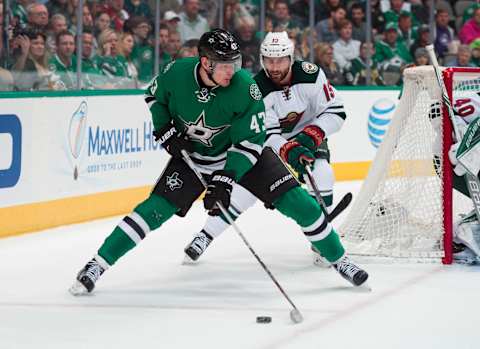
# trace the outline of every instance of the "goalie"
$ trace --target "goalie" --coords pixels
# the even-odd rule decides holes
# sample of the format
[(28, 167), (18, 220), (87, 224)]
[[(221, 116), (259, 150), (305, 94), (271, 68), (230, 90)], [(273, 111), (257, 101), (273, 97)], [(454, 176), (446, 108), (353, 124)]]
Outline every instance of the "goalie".
[[(454, 96), (453, 107), (455, 118), (455, 122), (460, 134), (464, 135), (462, 139), (455, 142), (451, 147), (449, 151), (449, 159), (453, 166), (453, 188), (465, 196), (473, 200), (480, 200), (480, 190), (471, 197), (468, 188), (464, 175), (468, 172), (478, 177), (480, 169), (480, 93), (473, 92), (462, 92), (458, 93)], [(459, 263), (470, 264), (480, 263), (480, 223), (476, 214), (475, 209), (467, 214), (463, 214), (459, 220), (454, 223), (454, 231), (453, 248), (454, 260)], [(436, 103), (431, 107), (430, 118), (437, 135), (434, 145), (434, 150), (437, 154), (441, 152), (441, 107), (440, 103)], [(436, 157), (436, 164), (438, 161), (438, 157)]]

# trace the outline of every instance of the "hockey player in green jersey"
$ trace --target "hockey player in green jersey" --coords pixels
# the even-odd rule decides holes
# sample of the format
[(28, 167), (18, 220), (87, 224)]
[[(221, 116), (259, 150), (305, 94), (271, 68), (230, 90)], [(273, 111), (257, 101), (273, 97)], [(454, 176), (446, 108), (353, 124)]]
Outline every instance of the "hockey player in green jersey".
[[(294, 61), (294, 47), (286, 32), (268, 33), (260, 48), (263, 69), (254, 77), (260, 88), (266, 108), (267, 149), (275, 151), (300, 174), (305, 174), (305, 164), (314, 165), (313, 174), (328, 209), (332, 206), (334, 176), (329, 161), (329, 151), (326, 142), (326, 136), (338, 131), (341, 127), (346, 116), (342, 101), (323, 73), (316, 65), (306, 62)], [(216, 217), (208, 218), (204, 227), (185, 248), (185, 263), (195, 262), (214, 239), (230, 226), (226, 220)], [(235, 186), (232, 193), (232, 202), (229, 210), (231, 215), (236, 218), (256, 202), (255, 195), (240, 186)], [(339, 261), (349, 262), (347, 257), (337, 260), (328, 256), (326, 261), (318, 253), (314, 253), (314, 262), (323, 266), (333, 264), (337, 269), (342, 265)], [(311, 234), (303, 228), (305, 233), (314, 246), (321, 241), (318, 235)], [(282, 210), (274, 204), (277, 209)]]
[[(272, 204), (285, 215), (294, 219), (311, 239), (313, 244), (332, 260), (340, 260), (345, 253), (337, 235), (325, 218), (318, 204), (299, 185), (277, 156), (271, 151), (262, 151), (266, 133), (264, 125), (265, 109), (258, 87), (248, 73), (241, 69), (241, 56), (238, 44), (231, 34), (219, 28), (203, 34), (199, 41), (199, 58), (186, 58), (169, 63), (147, 88), (145, 99), (151, 111), (156, 138), (172, 156), (148, 198), (137, 206), (132, 213), (125, 217), (105, 240), (95, 255), (78, 274), (76, 281), (70, 289), (71, 294), (79, 295), (91, 292), (100, 276), (121, 257), (175, 214), (184, 217), (192, 205), (205, 189), (195, 174), (182, 159), (181, 150), (187, 151), (199, 170), (207, 180), (208, 186), (204, 199), (204, 208), (212, 215), (220, 214), (217, 202), (228, 208), (233, 187), (242, 186), (267, 203)], [(353, 283), (362, 284), (369, 275), (354, 265), (345, 264), (342, 276), (350, 279)]]

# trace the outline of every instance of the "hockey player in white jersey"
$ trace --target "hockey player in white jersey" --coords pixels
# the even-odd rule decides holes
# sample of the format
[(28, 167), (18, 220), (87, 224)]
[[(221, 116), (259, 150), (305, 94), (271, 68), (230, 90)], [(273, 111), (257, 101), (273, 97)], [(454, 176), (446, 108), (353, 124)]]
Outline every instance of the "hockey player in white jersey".
[[(342, 100), (330, 84), (322, 70), (315, 64), (294, 60), (294, 46), (286, 32), (267, 33), (260, 49), (260, 60), (263, 69), (254, 77), (263, 96), (266, 112), (267, 139), (265, 146), (270, 147), (299, 174), (302, 181), (306, 165), (311, 166), (315, 181), (329, 212), (331, 209), (333, 198), (334, 173), (329, 163), (329, 151), (326, 138), (341, 129), (346, 117)], [(228, 222), (218, 217), (208, 219), (205, 226), (185, 249), (186, 260), (196, 261), (212, 241), (228, 228)], [(232, 201), (229, 212), (235, 219), (256, 202), (256, 198), (249, 192), (238, 186), (232, 191)], [(314, 253), (314, 263), (323, 266), (330, 265), (318, 253)]]
[[(452, 145), (449, 151), (449, 159), (453, 166), (453, 188), (464, 195), (470, 198), (470, 194), (464, 176), (467, 170), (478, 177), (480, 168), (480, 92), (466, 91), (454, 92), (454, 98), (453, 105), (455, 121), (460, 133), (464, 135), (462, 139)], [(467, 214), (463, 214), (454, 224), (454, 260), (460, 263), (472, 264), (476, 264), (480, 263), (480, 224), (476, 216), (475, 209)], [(441, 113), (438, 102), (432, 109), (431, 117), (434, 128), (437, 132), (436, 141), (434, 145), (435, 152), (439, 154), (441, 151), (441, 137), (440, 117)], [(460, 164), (459, 159), (464, 164)]]

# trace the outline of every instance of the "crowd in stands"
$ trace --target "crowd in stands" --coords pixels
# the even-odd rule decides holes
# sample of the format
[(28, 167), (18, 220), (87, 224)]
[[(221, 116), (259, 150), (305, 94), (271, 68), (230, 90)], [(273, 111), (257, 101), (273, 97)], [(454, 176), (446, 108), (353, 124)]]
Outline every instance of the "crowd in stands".
[[(243, 67), (253, 74), (260, 70), (259, 49), (263, 32), (286, 30), (295, 44), (297, 58), (319, 64), (334, 85), (364, 85), (367, 81), (367, 71), (371, 72), (371, 85), (401, 85), (401, 72), (406, 66), (430, 64), (425, 46), (432, 42), (443, 66), (480, 67), (480, 4), (476, 1), (418, 0), (371, 0), (372, 24), (371, 43), (367, 42), (366, 0), (315, 0), (314, 27), (309, 26), (309, 0), (265, 0), (266, 17), (260, 20), (260, 0), (223, 0), (223, 14), (219, 15), (220, 0), (162, 0), (158, 37), (155, 37), (155, 0), (85, 0), (81, 13), (83, 33), (80, 38), (76, 38), (78, 0), (13, 0), (7, 12), (0, 0), (0, 25), (3, 29), (4, 10), (9, 20), (8, 30), (0, 37), (0, 90), (54, 90), (75, 89), (77, 85), (77, 67), (81, 67), (81, 89), (141, 88), (167, 63), (178, 58), (197, 55), (197, 41), (204, 32), (220, 25), (233, 32), (240, 42), (243, 56)], [(429, 24), (431, 3), (435, 3), (434, 22)], [(155, 67), (155, 48), (158, 41), (159, 65)], [(81, 57), (76, 57), (76, 44), (81, 43)]]

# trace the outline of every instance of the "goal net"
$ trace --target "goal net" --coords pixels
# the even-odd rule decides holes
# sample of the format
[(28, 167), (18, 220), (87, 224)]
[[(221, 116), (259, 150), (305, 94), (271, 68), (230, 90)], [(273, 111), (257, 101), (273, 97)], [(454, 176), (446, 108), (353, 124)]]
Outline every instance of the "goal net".
[[(455, 196), (455, 208), (453, 204), (452, 183), (452, 170), (448, 157), (448, 150), (452, 143), (452, 129), (448, 114), (441, 102), (441, 92), (432, 66), (407, 68), (404, 72), (404, 85), (401, 97), (387, 133), (369, 170), (368, 175), (348, 215), (340, 227), (339, 231), (350, 254), (368, 256), (423, 261), (442, 261), (447, 264), (452, 262), (452, 222), (455, 212), (465, 213), (470, 202), (466, 197)], [(445, 68), (442, 72), (450, 99), (472, 92), (480, 92), (480, 69), (472, 68)]]

